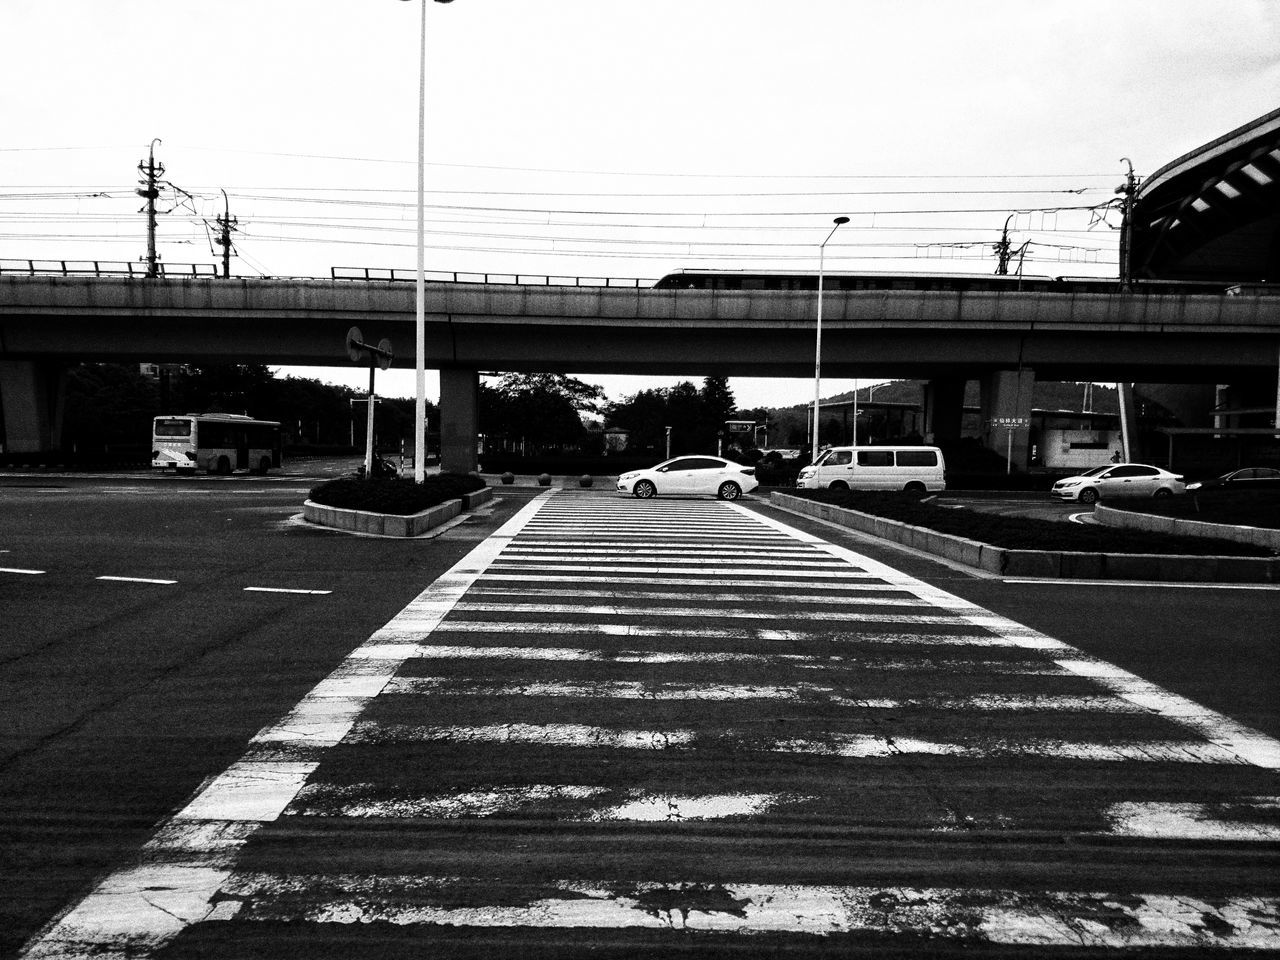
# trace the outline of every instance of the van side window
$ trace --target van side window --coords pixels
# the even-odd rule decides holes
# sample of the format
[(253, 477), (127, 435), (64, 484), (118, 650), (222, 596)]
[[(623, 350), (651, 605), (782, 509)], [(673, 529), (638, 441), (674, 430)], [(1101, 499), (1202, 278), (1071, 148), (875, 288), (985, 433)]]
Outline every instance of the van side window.
[(827, 461), (828, 465), (847, 465), (851, 463), (852, 452), (847, 450), (837, 450), (832, 452), (830, 459)]
[(933, 467), (937, 465), (937, 455), (935, 450), (899, 450), (897, 454), (897, 466), (928, 467)]
[(857, 462), (859, 466), (880, 467), (892, 467), (894, 463), (893, 450), (858, 450), (857, 455)]

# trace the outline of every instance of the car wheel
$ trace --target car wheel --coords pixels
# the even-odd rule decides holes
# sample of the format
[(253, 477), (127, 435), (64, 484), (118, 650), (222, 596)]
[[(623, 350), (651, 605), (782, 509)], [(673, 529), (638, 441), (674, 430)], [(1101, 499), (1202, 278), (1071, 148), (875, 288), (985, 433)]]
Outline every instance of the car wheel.
[(646, 499), (654, 497), (657, 491), (655, 485), (651, 482), (647, 480), (641, 480), (636, 483), (633, 488), (633, 494), (635, 498)]
[(720, 485), (717, 495), (720, 499), (729, 501), (738, 499), (741, 495), (741, 488), (737, 483), (730, 481), (726, 481)]
[(848, 491), (849, 489), (848, 485), (843, 481), (836, 481), (831, 483), (829, 489), (841, 491)]
[(919, 496), (926, 494), (928, 489), (922, 482), (914, 481), (907, 484), (904, 488), (904, 492), (910, 495)]
[(1078, 498), (1079, 502), (1090, 505), (1096, 503), (1100, 497), (1095, 489), (1089, 488), (1080, 492)]
[(1160, 499), (1171, 497), (1173, 492), (1167, 488), (1159, 488), (1154, 492), (1153, 497)]

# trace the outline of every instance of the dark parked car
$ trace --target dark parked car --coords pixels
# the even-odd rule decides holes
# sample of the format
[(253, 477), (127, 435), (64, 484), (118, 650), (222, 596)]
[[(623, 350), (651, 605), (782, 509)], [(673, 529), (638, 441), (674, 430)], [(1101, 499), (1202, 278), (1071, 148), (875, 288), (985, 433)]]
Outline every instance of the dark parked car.
[(1219, 490), (1259, 490), (1280, 492), (1280, 469), (1268, 467), (1246, 467), (1225, 474), (1215, 479), (1188, 484), (1186, 490), (1190, 493), (1207, 493)]

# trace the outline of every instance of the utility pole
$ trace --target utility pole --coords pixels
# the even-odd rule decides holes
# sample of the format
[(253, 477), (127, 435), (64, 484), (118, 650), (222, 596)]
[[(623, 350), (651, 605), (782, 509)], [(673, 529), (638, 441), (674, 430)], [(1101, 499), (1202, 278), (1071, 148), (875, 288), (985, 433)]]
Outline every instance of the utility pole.
[(135, 191), (147, 201), (144, 209), (147, 215), (147, 234), (146, 277), (153, 278), (158, 276), (158, 259), (156, 251), (156, 235), (157, 219), (155, 202), (159, 195), (158, 180), (164, 172), (163, 164), (157, 163), (154, 157), (154, 147), (157, 142), (163, 142), (156, 137), (151, 143), (147, 160), (140, 162), (138, 168), (144, 179), (140, 180), (141, 188)]
[(1001, 240), (992, 247), (998, 258), (998, 263), (995, 275), (1007, 275), (1010, 256), (1010, 244), (1008, 232), (1010, 221), (1015, 214), (1010, 214), (1006, 219), (1002, 232)]
[(1122, 195), (1121, 205), (1122, 217), (1119, 251), (1119, 264), (1121, 286), (1128, 288), (1132, 280), (1131, 258), (1132, 212), (1135, 200), (1138, 181), (1134, 174), (1132, 162), (1127, 157), (1120, 160), (1128, 166), (1125, 182), (1116, 188), (1116, 194)]
[(225, 189), (223, 190), (224, 202), (224, 216), (215, 219), (219, 232), (214, 242), (222, 247), (222, 277), (225, 279), (229, 278), (229, 263), (232, 249), (231, 234), (237, 230), (238, 220), (229, 215), (229, 203)]

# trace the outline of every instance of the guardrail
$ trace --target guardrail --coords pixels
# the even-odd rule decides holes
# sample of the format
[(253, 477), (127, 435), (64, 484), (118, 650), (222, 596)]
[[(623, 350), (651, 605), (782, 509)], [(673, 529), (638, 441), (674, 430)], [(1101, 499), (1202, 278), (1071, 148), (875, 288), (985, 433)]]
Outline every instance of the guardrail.
[[(652, 286), (657, 280), (638, 278), (608, 278), (521, 274), (517, 273), (489, 273), (458, 271), (425, 271), (425, 279), (435, 282), (595, 287), (616, 287), (635, 288)], [(331, 278), (337, 280), (356, 280), (398, 282), (411, 282), (416, 280), (417, 273), (415, 269), (382, 268), (374, 267), (336, 267), (331, 267)]]
[[(550, 286), (639, 288), (652, 286), (657, 280), (640, 278), (608, 278), (455, 271), (426, 271), (426, 279), (435, 282), (490, 284), (517, 284)], [(126, 277), (144, 279), (148, 276), (146, 263), (87, 260), (0, 259), (0, 275)], [(331, 267), (328, 279), (356, 281), (409, 282), (416, 280), (416, 269), (406, 269), (370, 267)], [(160, 277), (195, 277), (218, 279), (220, 275), (217, 264), (173, 263), (159, 262), (156, 267)], [(316, 277), (247, 277), (236, 275), (233, 279), (325, 279)]]
[[(140, 262), (120, 262), (89, 260), (38, 260), (0, 259), (0, 274), (30, 275), (91, 276), (121, 276), (147, 278), (147, 264)], [(171, 263), (159, 262), (156, 266), (159, 276), (188, 277), (215, 277), (219, 276), (217, 264)]]

